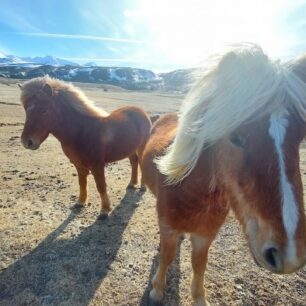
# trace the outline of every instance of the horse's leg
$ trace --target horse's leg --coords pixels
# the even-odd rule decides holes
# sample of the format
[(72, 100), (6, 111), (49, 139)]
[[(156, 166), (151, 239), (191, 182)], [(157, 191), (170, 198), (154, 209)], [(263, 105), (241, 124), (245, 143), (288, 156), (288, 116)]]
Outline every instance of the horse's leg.
[[(137, 150), (138, 162), (141, 163), (141, 161), (143, 153), (145, 146), (146, 145), (141, 145)], [(146, 192), (146, 186), (144, 181), (144, 177), (141, 169), (141, 186), (140, 190), (144, 192), (145, 190)]]
[(141, 175), (141, 186), (140, 190), (143, 192), (147, 191), (146, 190), (146, 186), (144, 180), (143, 175)]
[(98, 169), (91, 170), (94, 177), (96, 184), (96, 186), (100, 195), (101, 199), (101, 210), (99, 218), (102, 219), (106, 217), (111, 210), (110, 200), (109, 199), (107, 194), (105, 178), (104, 169), (104, 165), (102, 166), (100, 165)]
[(78, 201), (77, 202), (75, 206), (78, 207), (84, 207), (86, 203), (87, 199), (87, 177), (89, 173), (89, 171), (88, 169), (76, 167), (78, 173), (79, 185), (80, 188)]
[(137, 185), (138, 179), (138, 157), (135, 153), (129, 157), (130, 162), (132, 170), (131, 173), (131, 178), (129, 183), (127, 187), (128, 188), (135, 188), (135, 185)]
[(192, 249), (192, 259), (193, 277), (191, 287), (191, 291), (194, 302), (196, 306), (208, 306), (209, 304), (205, 297), (205, 292), (203, 287), (204, 277), (204, 273), (206, 268), (207, 262), (208, 252), (212, 239), (208, 239), (197, 235), (191, 235)]
[(176, 254), (177, 247), (179, 235), (175, 232), (171, 230), (164, 230), (160, 229), (160, 259), (158, 268), (156, 273), (152, 281), (152, 285), (153, 287), (150, 293), (150, 298), (155, 302), (161, 302), (163, 298), (163, 292), (166, 285), (166, 276), (168, 268), (171, 263), (174, 259)]

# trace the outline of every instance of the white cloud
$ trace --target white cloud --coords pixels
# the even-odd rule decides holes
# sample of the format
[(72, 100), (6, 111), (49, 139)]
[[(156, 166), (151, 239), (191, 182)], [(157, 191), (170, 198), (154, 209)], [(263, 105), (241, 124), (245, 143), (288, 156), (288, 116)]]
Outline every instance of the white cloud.
[(150, 59), (130, 58), (102, 58), (82, 57), (62, 57), (62, 59), (79, 62), (91, 61), (102, 62), (109, 62), (128, 63), (142, 63), (165, 64), (169, 63), (170, 64), (174, 64), (166, 60), (166, 62), (154, 59)]
[(52, 33), (34, 32), (17, 32), (13, 34), (16, 34), (26, 36), (33, 36), (42, 37), (53, 38), (74, 39), (86, 40), (105, 41), (116, 42), (134, 44), (143, 44), (146, 43), (140, 40), (121, 38), (110, 37), (98, 36), (87, 35), (71, 34)]

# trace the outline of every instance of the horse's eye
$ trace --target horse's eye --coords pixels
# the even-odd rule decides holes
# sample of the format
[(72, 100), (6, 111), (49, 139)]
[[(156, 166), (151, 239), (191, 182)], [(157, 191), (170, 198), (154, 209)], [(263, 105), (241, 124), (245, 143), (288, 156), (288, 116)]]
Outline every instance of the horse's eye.
[(245, 140), (242, 136), (235, 132), (230, 135), (230, 142), (234, 145), (241, 148), (244, 148), (245, 144)]

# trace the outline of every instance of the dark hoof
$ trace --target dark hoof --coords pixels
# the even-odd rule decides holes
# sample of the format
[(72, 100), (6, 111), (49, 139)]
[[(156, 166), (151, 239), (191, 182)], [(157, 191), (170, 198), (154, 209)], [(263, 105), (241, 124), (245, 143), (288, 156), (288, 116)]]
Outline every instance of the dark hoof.
[(70, 208), (73, 210), (79, 211), (82, 210), (85, 206), (79, 203), (77, 203)]
[(108, 218), (108, 214), (103, 213), (101, 214), (97, 217), (97, 219), (102, 221), (107, 219)]
[(132, 190), (136, 189), (135, 185), (131, 184), (130, 183), (127, 187), (127, 189), (131, 189)]
[(157, 301), (153, 301), (153, 300), (149, 298), (148, 301), (148, 306), (163, 306), (163, 302)]
[(146, 186), (141, 186), (140, 191), (141, 192), (143, 193), (146, 192), (147, 189)]

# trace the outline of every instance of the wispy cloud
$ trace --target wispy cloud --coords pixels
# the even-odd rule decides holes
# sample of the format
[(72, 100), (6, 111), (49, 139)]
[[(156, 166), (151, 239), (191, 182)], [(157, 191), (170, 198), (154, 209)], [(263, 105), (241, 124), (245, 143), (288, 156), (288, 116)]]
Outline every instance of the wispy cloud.
[[(132, 63), (163, 63), (162, 61), (151, 59), (144, 59), (126, 58), (95, 58), (77, 57), (62, 57), (63, 59), (73, 61), (78, 61), (82, 62), (87, 61), (105, 62), (109, 62)], [(167, 63), (169, 63), (169, 61), (164, 62)]]
[(88, 35), (70, 34), (53, 33), (33, 32), (15, 32), (13, 33), (17, 35), (28, 36), (32, 36), (41, 37), (54, 38), (71, 39), (86, 40), (103, 41), (118, 42), (122, 43), (121, 42), (133, 44), (145, 44), (145, 42), (140, 40), (129, 39), (125, 38), (117, 38), (113, 37), (97, 36)]

